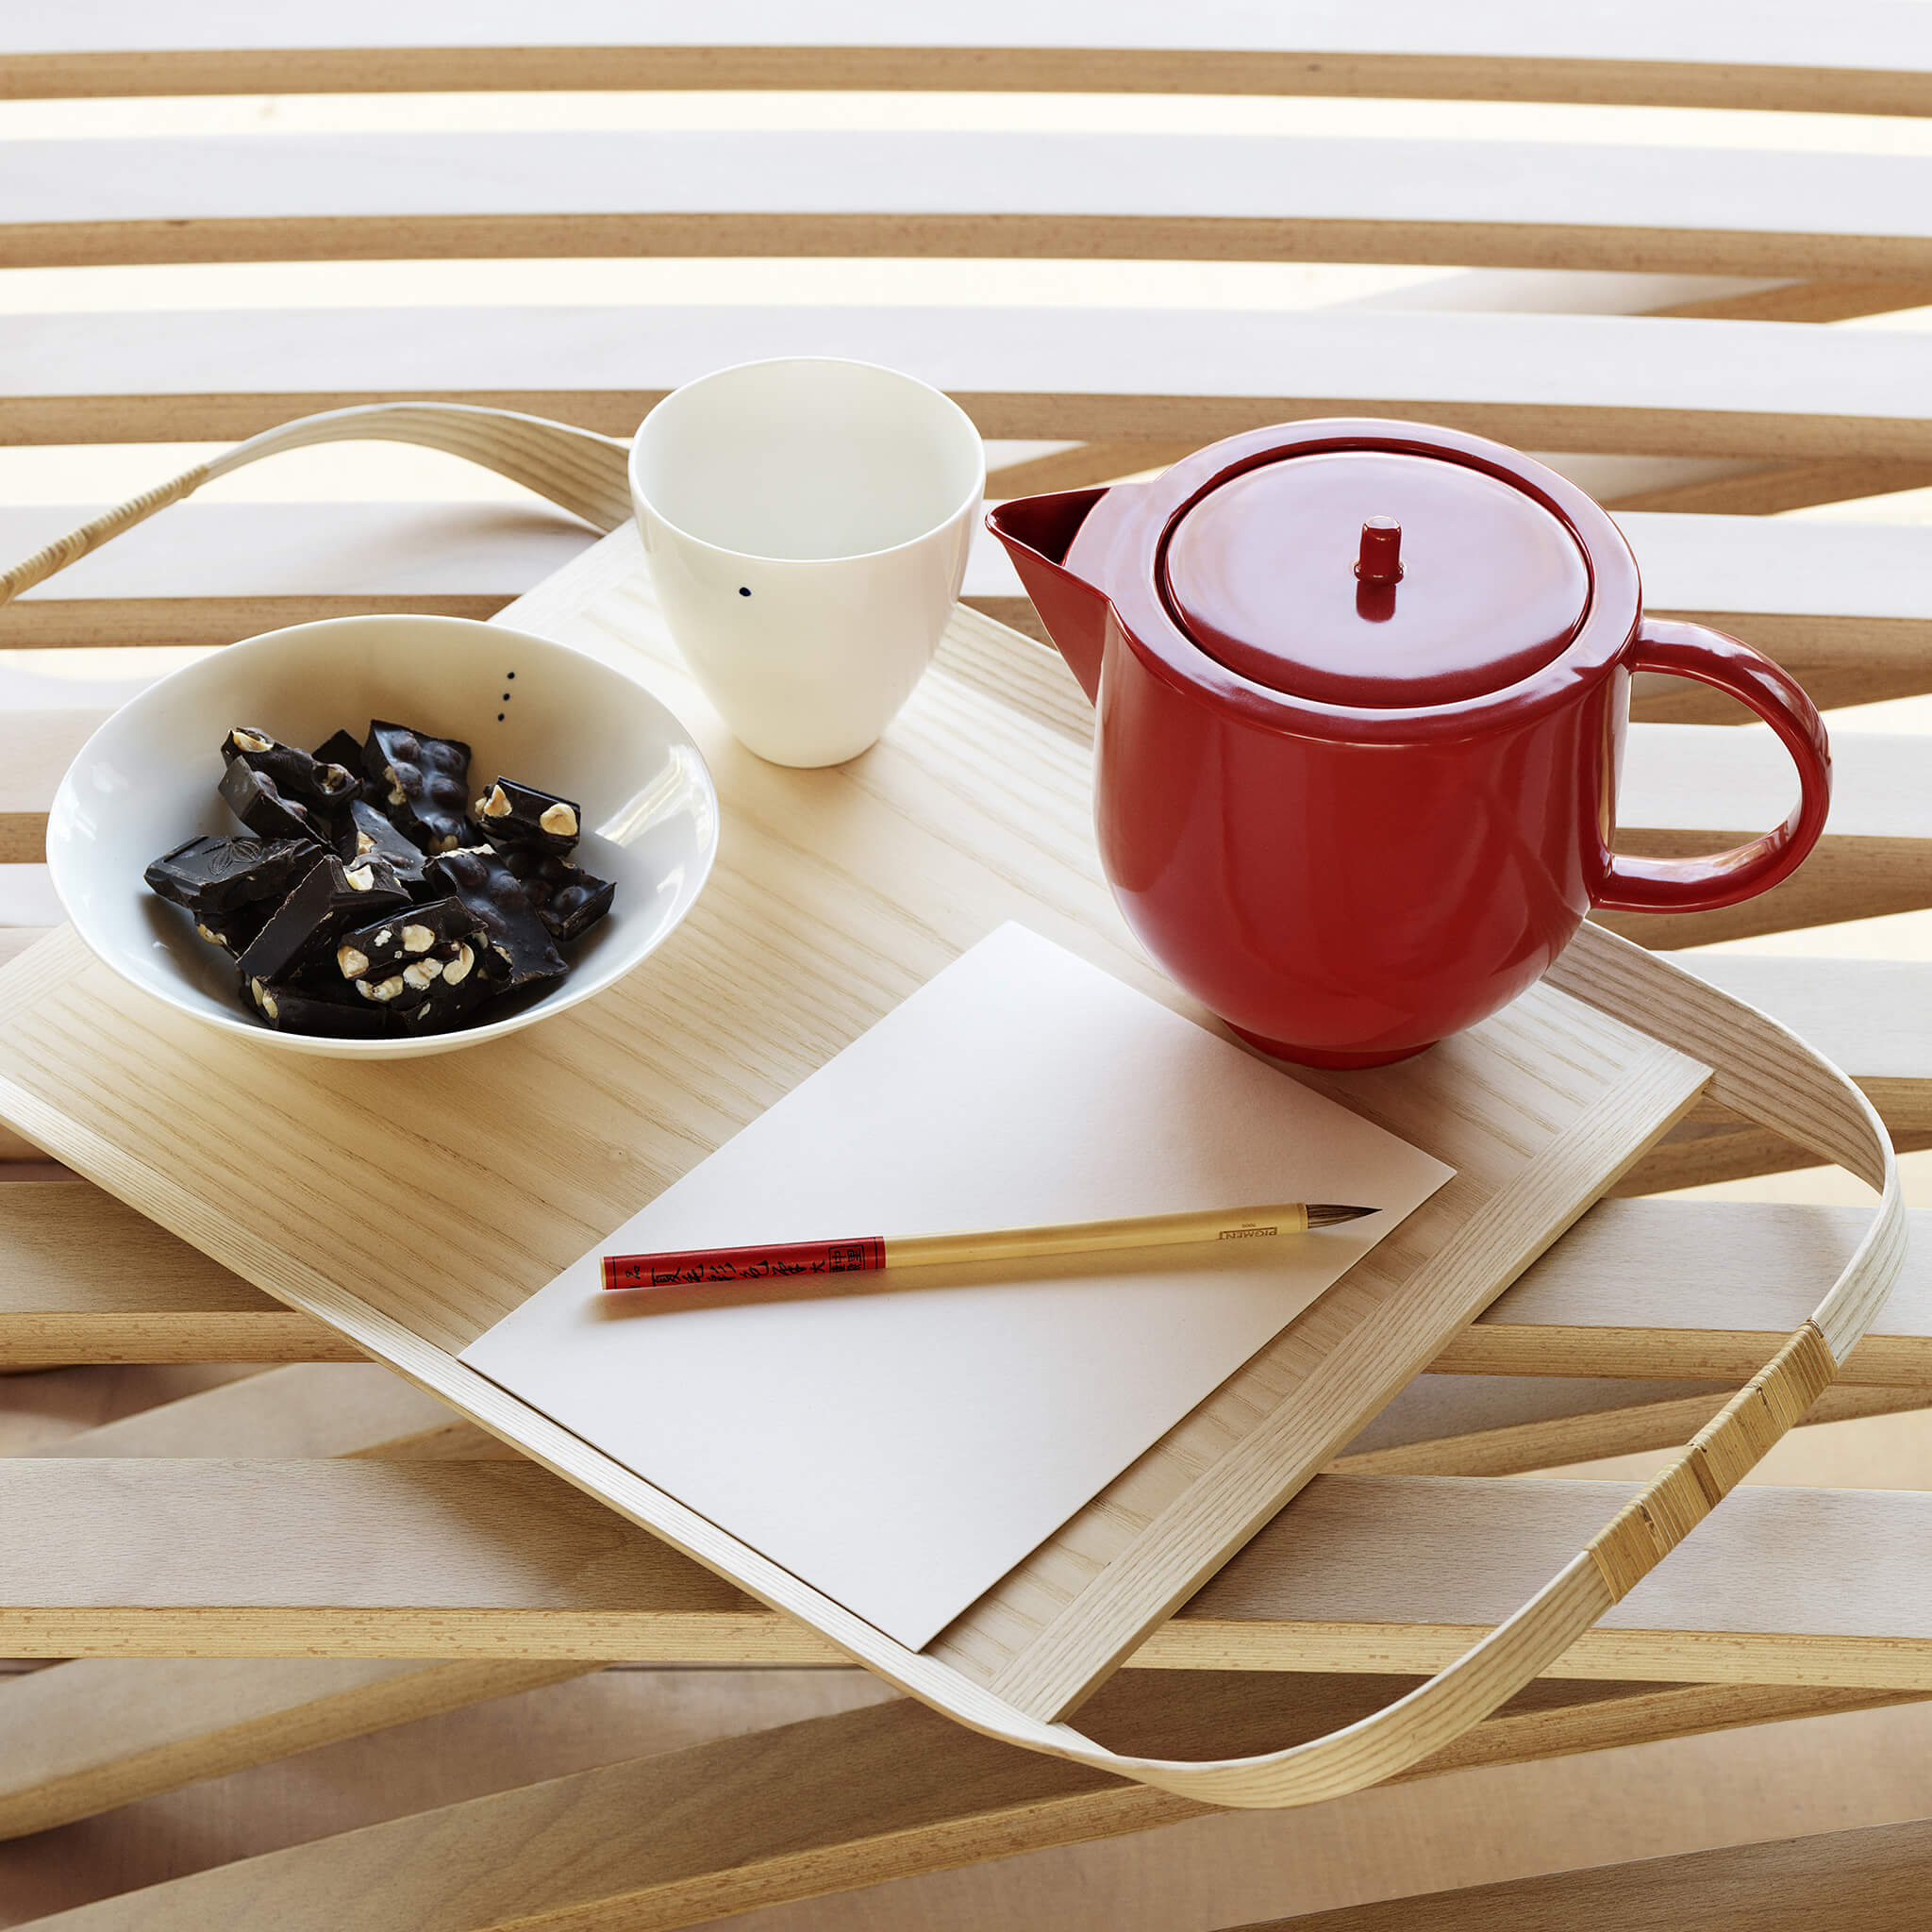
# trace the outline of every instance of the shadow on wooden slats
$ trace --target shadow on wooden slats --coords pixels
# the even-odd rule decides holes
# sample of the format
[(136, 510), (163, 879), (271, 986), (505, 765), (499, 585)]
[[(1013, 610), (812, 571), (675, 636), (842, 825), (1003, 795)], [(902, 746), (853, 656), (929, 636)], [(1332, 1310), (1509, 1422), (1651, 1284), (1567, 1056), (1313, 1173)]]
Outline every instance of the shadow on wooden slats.
[(1235, 1932), (1486, 1932), (1505, 1924), (1513, 1932), (1569, 1932), (1587, 1924), (1617, 1927), (1619, 1932), (1674, 1932), (1692, 1925), (1700, 1932), (1811, 1932), (1833, 1925), (1857, 1926), (1859, 1932), (1917, 1932), (1925, 1923), (1927, 1885), (1932, 1879), (1932, 1819), (1566, 1873), (1257, 1923)]
[[(0, 1652), (19, 1656), (383, 1657), (797, 1664), (841, 1660), (824, 1638), (768, 1610), (533, 1466), (512, 1463), (29, 1459), (0, 1459), (0, 1495), (13, 1537), (0, 1562)], [(1421, 1673), (1446, 1665), (1565, 1566), (1635, 1491), (1628, 1483), (1320, 1475), (1129, 1659), (1139, 1669)], [(1750, 1484), (1552, 1666), (1548, 1675), (1932, 1690), (1932, 1498), (1907, 1491), (1787, 1490)], [(76, 1520), (91, 1524), (83, 1543), (64, 1532)]]
[[(981, 1739), (913, 1704), (896, 1702), (602, 1767), (295, 1846), (83, 1907), (55, 1922), (65, 1932), (201, 1932), (206, 1925), (274, 1923), (279, 1932), (470, 1932), (511, 1923), (669, 1927), (1041, 1847), (1130, 1833), (1201, 1814), (1203, 1807)], [(1537, 1686), (1405, 1780), (1860, 1705), (1875, 1700), (1829, 1692), (1730, 1691), (1721, 1702), (1696, 1687)], [(1120, 1742), (1188, 1756), (1265, 1749), (1363, 1716), (1387, 1697), (1388, 1680), (1189, 1677), (1115, 1680), (1087, 1708), (1094, 1726)]]

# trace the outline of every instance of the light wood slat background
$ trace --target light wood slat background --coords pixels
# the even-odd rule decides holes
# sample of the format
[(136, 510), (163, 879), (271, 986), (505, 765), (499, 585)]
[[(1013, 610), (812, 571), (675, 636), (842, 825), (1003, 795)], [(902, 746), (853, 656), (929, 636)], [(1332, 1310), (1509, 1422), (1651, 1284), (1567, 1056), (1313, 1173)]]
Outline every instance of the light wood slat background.
[[(841, 1660), (819, 1633), (771, 1611), (535, 1468), (519, 1462), (0, 1459), (0, 1491), (20, 1538), (0, 1567), (0, 1643), (15, 1656), (421, 1657), (794, 1664)], [(1457, 1657), (1544, 1581), (1633, 1491), (1630, 1484), (1324, 1474), (1128, 1658), (1130, 1669), (1425, 1673)], [(1748, 1485), (1550, 1668), (1551, 1675), (1932, 1690), (1932, 1496), (1907, 1491), (1785, 1490)], [(82, 1542), (60, 1529), (78, 1519), (95, 1532)]]
[[(7, 1459), (0, 1461), (0, 1492), (25, 1538), (0, 1581), (0, 1641), (20, 1656), (368, 1656), (791, 1663), (838, 1661), (834, 1647), (521, 1462)], [(1139, 1669), (1246, 1669), (1250, 1672), (1426, 1672), (1474, 1642), (1612, 1513), (1627, 1484), (1322, 1475), (1129, 1659)], [(1932, 1690), (1932, 1604), (1925, 1574), (1932, 1501), (1924, 1492), (1746, 1488), (1558, 1661), (1548, 1675)], [(80, 1542), (58, 1531), (82, 1506), (100, 1533)]]
[[(273, 1923), (280, 1932), (455, 1932), (501, 1925), (667, 1927), (1029, 1849), (1132, 1833), (1200, 1814), (1186, 1801), (993, 1744), (902, 1701), (608, 1765), (272, 1853), (36, 1923), (66, 1932), (203, 1932), (208, 1925)], [(1538, 1762), (1552, 1756), (1824, 1711), (1866, 1708), (1885, 1700), (1868, 1692), (1674, 1687), (1539, 1685), (1404, 1779), (1431, 1777), (1467, 1767)], [(1257, 1747), (1271, 1734), (1312, 1735), (1371, 1710), (1387, 1681), (1141, 1677), (1111, 1684), (1093, 1707), (1108, 1731), (1138, 1747), (1190, 1751), (1230, 1732)]]
[[(1555, 1373), (1742, 1376), (1762, 1363), (1766, 1335), (1788, 1333), (1849, 1252), (1858, 1210), (1629, 1202), (1597, 1208), (1532, 1277), (1562, 1289), (1555, 1301), (1512, 1291), (1439, 1358), (1438, 1368), (1522, 1374)], [(0, 1359), (14, 1367), (76, 1360), (354, 1360), (357, 1352), (307, 1317), (280, 1306), (97, 1190), (68, 1183), (14, 1183), (0, 1203)], [(1926, 1374), (1932, 1307), (1925, 1305), (1927, 1269), (1913, 1254), (1877, 1327), (1845, 1365), (1846, 1378), (1913, 1387)], [(1648, 1327), (1616, 1321), (1668, 1251), (1679, 1281), (1667, 1302), (1646, 1301)], [(1846, 1020), (1882, 1031), (1888, 1012), (1908, 1018), (1923, 1012), (1924, 1001), (1900, 998), (1891, 1008), (1855, 997), (1846, 1003)], [(1889, 962), (1859, 962), (1866, 990), (1882, 979), (1915, 992), (1926, 969)], [(1771, 958), (1739, 963), (1802, 970), (1829, 988), (1835, 962)], [(1911, 1072), (1897, 1081), (1924, 1108), (1924, 1074)], [(1683, 1241), (1699, 1258), (1692, 1269), (1667, 1243)], [(1764, 1284), (1774, 1254), (1783, 1256), (1770, 1288)], [(1759, 996), (1765, 975), (1739, 991)]]
[(567, 1679), (596, 1667), (576, 1663), (309, 1658), (81, 1660), (0, 1681), (0, 1839), (34, 1832), (193, 1782), (452, 1709)]
[(1658, 318), (1324, 311), (1280, 314), (1229, 309), (754, 307), (666, 304), (655, 307), (153, 311), (133, 320), (109, 314), (11, 314), (0, 319), (0, 360), (17, 374), (0, 407), (0, 433), (18, 442), (242, 438), (307, 411), (406, 396), (501, 406), (626, 436), (669, 388), (723, 363), (778, 355), (846, 355), (903, 368), (954, 395), (988, 438), (1208, 440), (1267, 422), (1327, 414), (1404, 415), (1487, 434), (1523, 447), (1653, 455), (1932, 461), (1932, 370), (1913, 331)]
[(203, 261), (641, 255), (1314, 260), (1894, 281), (1932, 291), (1932, 158), (1631, 145), (1039, 132), (678, 132), (195, 136), (70, 143), (55, 166), (42, 142), (0, 142), (0, 267)]
[[(355, 1373), (353, 1371), (349, 1373)], [(1655, 601), (1655, 600), (1656, 599), (1652, 600)], [(1661, 1406), (1660, 1404), (1659, 1406)], [(1688, 716), (1688, 713), (1687, 714)]]
[(111, 93), (567, 88), (893, 89), (1333, 94), (1632, 103), (1922, 115), (1932, 93), (1932, 31), (1916, 16), (1871, 0), (1850, 0), (1823, 15), (1806, 0), (1759, 0), (1742, 46), (1730, 11), (1687, 12), (1664, 0), (1632, 0), (1610, 14), (1549, 12), (1530, 0), (1475, 0), (1450, 12), (1423, 0), (1386, 0), (1369, 27), (1348, 0), (1306, 0), (1280, 16), (1210, 0), (1178, 16), (1157, 0), (1114, 0), (1102, 25), (1085, 6), (952, 0), (910, 10), (877, 0), (843, 0), (806, 20), (777, 0), (715, 0), (697, 17), (659, 1), (573, 0), (481, 20), (451, 0), (420, 0), (403, 19), (372, 0), (347, 0), (294, 29), (249, 14), (208, 16), (188, 1), (95, 0), (84, 38), (58, 13), (8, 23), (0, 49), (5, 92), (19, 96)]
[[(570, 560), (595, 534), (561, 510), (539, 503), (323, 503), (189, 502), (133, 530), (0, 609), (0, 648), (93, 647), (224, 643), (294, 623), (386, 609), (485, 619)], [(0, 505), (0, 558), (13, 563), (92, 519), (108, 506)]]
[[(202, 1658), (186, 1660), (93, 1659), (44, 1669), (0, 1696), (0, 1835), (29, 1831), (342, 1738), (356, 1737), (594, 1668), (575, 1663), (460, 1663)], [(246, 1454), (260, 1457), (373, 1454), (391, 1457), (508, 1453), (386, 1371), (367, 1365), (289, 1368), (205, 1391), (67, 1439), (51, 1453), (65, 1457)], [(1519, 1466), (1540, 1426), (1546, 1449), (1559, 1431), (1565, 1454), (1589, 1453), (1575, 1433), (1578, 1407), (1640, 1392), (1616, 1383), (1424, 1377), (1399, 1395), (1371, 1428), (1379, 1451), (1337, 1466), (1386, 1465), (1404, 1452), (1386, 1446), (1408, 1439), (1438, 1462), (1455, 1444), (1419, 1440), (1455, 1424), (1464, 1448), (1494, 1466)], [(1679, 1399), (1583, 1419), (1624, 1428), (1621, 1439), (1598, 1438), (1598, 1451), (1674, 1442), (1707, 1417), (1727, 1391), (1690, 1397), (1694, 1421)], [(1636, 1706), (1659, 1702), (1666, 1730), (1682, 1724), (1686, 1691), (1670, 1690), (1621, 1700), (1628, 1737), (1641, 1729)], [(1861, 1412), (1858, 1405), (1892, 1391), (1831, 1390), (1825, 1399), (1835, 1412)], [(1497, 1430), (1493, 1424), (1535, 1408), (1546, 1420)], [(1663, 1426), (1641, 1438), (1632, 1428), (1645, 1418)], [(1743, 1710), (1721, 1709), (1718, 1722), (1743, 1723)], [(1486, 1436), (1466, 1433), (1478, 1418), (1492, 1425)], [(1641, 1385), (1646, 1395), (1676, 1385)]]
[(1916, 1932), (1924, 1924), (1927, 1881), (1932, 1878), (1932, 1819), (1913, 1821), (1552, 1874), (1251, 1924), (1230, 1932), (1485, 1932), (1503, 1924), (1517, 1932), (1563, 1932), (1591, 1924), (1613, 1924), (1621, 1932), (1671, 1932), (1694, 1924), (1702, 1932), (1811, 1932), (1835, 1924), (1856, 1924), (1859, 1932)]
[[(0, 610), (0, 647), (225, 642), (267, 628), (357, 611), (402, 608), (485, 618), (570, 559), (590, 539), (583, 525), (544, 505), (188, 503), (124, 536)], [(1641, 560), (1648, 608), (1728, 628), (1784, 662), (1823, 708), (1892, 697), (1932, 688), (1932, 546), (1911, 526), (1629, 512), (1618, 517)], [(968, 603), (1035, 636), (1038, 623), (1006, 558), (989, 539), (975, 545), (965, 583)], [(100, 513), (98, 506), (0, 506), (0, 558), (20, 558)], [(1740, 714), (1728, 701), (1684, 681), (1640, 677), (1633, 714), (1665, 722), (1734, 722)]]

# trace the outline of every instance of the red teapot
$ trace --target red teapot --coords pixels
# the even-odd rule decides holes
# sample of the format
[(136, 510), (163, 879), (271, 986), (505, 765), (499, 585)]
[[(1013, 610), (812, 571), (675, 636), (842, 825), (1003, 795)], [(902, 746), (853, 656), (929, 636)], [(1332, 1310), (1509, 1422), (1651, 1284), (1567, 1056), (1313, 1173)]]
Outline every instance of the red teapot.
[[(1267, 1054), (1319, 1067), (1360, 1067), (1398, 1060), (1493, 1013), (1542, 975), (1591, 908), (1677, 913), (1726, 906), (1774, 887), (1799, 864), (1824, 829), (1831, 789), (1828, 745), (1816, 709), (1788, 673), (1740, 641), (1701, 625), (1645, 618), (1634, 555), (1607, 511), (1558, 474), (1505, 445), (1424, 424), (1337, 419), (1277, 425), (1227, 439), (1177, 462), (1155, 481), (1011, 500), (989, 514), (1048, 631), (1097, 708), (1096, 823), (1102, 863), (1129, 926), (1165, 971)], [(1774, 729), (1799, 768), (1800, 800), (1783, 825), (1735, 850), (1698, 858), (1634, 858), (1612, 851), (1631, 674), (1641, 669), (1691, 678), (1735, 695)]]

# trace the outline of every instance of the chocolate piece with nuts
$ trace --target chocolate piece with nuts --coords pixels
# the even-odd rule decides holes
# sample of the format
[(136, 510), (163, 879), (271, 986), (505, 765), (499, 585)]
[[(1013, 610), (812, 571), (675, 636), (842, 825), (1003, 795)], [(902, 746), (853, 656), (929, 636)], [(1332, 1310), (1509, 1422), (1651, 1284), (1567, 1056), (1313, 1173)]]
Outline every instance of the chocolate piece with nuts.
[[(236, 907), (221, 912), (207, 912), (196, 917), (195, 933), (204, 942), (218, 947), (237, 960), (258, 936), (275, 908), (271, 902)], [(312, 853), (313, 847), (305, 847), (306, 851)]]
[(153, 891), (200, 917), (278, 896), (294, 877), (313, 865), (316, 851), (307, 838), (277, 840), (198, 837), (183, 842), (145, 868), (144, 879)]
[(466, 848), (433, 858), (425, 869), (428, 881), (462, 901), (484, 930), (489, 949), (504, 967), (506, 990), (514, 991), (562, 977), (568, 968), (520, 882), (493, 847)]
[(384, 786), (376, 802), (405, 835), (427, 853), (446, 852), (461, 846), (468, 836), (467, 815), (470, 748), (460, 741), (434, 739), (393, 722), (374, 721), (362, 753), (364, 774)]
[(501, 848), (503, 863), (523, 886), (530, 904), (555, 940), (566, 941), (577, 939), (608, 912), (614, 897), (614, 882), (601, 879), (561, 857), (521, 846)]
[(396, 914), (340, 934), (335, 944), (334, 957), (341, 978), (351, 981), (373, 975), (379, 979), (442, 946), (465, 940), (483, 941), (478, 918), (458, 898), (448, 896), (425, 905), (413, 906)]
[(320, 998), (286, 983), (256, 977), (246, 980), (243, 987), (259, 1015), (275, 1029), (325, 1037), (355, 1038), (377, 1037), (391, 1030), (380, 1008), (349, 1005), (334, 1000)]
[(478, 830), (470, 826), (469, 747), (377, 719), (364, 742), (341, 730), (307, 754), (253, 726), (235, 726), (225, 738), (221, 796), (248, 829), (248, 837), (188, 839), (146, 868), (147, 884), (192, 916), (199, 939), (233, 958), (244, 1003), (276, 1029), (349, 1039), (440, 1033), (487, 1019), (493, 1003), (514, 991), (542, 991), (569, 970), (552, 939), (575, 940), (608, 910), (615, 888), (570, 860), (582, 828), (576, 803), (500, 776), (474, 802)]
[(408, 960), (391, 966), (374, 965), (347, 981), (360, 998), (401, 1014), (421, 1004), (441, 988), (447, 974), (456, 974), (455, 984), (461, 985), (473, 976), (483, 943), (480, 934), (465, 939), (440, 941)]
[(226, 732), (220, 748), (225, 765), (239, 760), (273, 782), (282, 796), (328, 811), (342, 810), (359, 790), (358, 769), (319, 759), (294, 747), (283, 744), (256, 727), (237, 726)]
[(222, 799), (249, 830), (265, 839), (300, 839), (337, 851), (341, 826), (348, 821), (285, 795), (273, 778), (238, 759), (228, 765), (218, 788)]
[(386, 862), (374, 857), (346, 865), (334, 857), (325, 857), (304, 875), (237, 962), (243, 981), (277, 982), (322, 947), (349, 923), (364, 924), (369, 915), (407, 907), (409, 897)]
[(387, 859), (402, 883), (413, 891), (424, 883), (425, 853), (391, 824), (376, 808), (359, 799), (350, 806), (350, 824), (353, 850), (343, 856), (353, 859), (375, 856)]
[(499, 775), (488, 791), (475, 801), (471, 816), (493, 845), (526, 845), (565, 857), (574, 849), (580, 835), (580, 809), (575, 802)]

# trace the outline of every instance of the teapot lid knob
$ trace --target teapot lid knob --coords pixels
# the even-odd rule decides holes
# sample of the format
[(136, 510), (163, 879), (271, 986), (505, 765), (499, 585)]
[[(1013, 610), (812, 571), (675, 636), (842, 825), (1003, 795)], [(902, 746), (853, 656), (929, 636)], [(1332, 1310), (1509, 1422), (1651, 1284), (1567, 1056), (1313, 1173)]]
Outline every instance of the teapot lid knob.
[(1404, 573), (1400, 558), (1402, 531), (1400, 523), (1393, 518), (1378, 515), (1369, 517), (1362, 525), (1358, 558), (1355, 565), (1355, 575), (1366, 584), (1388, 584), (1399, 580)]

